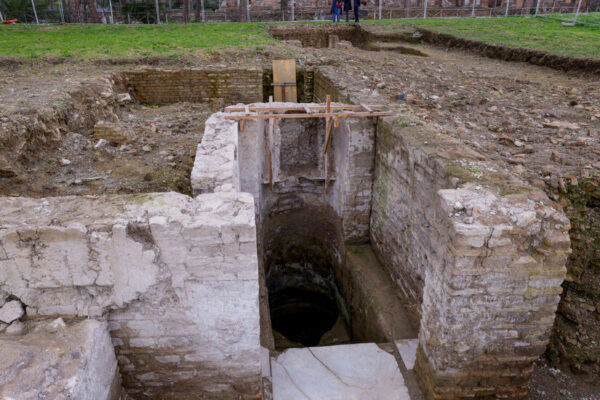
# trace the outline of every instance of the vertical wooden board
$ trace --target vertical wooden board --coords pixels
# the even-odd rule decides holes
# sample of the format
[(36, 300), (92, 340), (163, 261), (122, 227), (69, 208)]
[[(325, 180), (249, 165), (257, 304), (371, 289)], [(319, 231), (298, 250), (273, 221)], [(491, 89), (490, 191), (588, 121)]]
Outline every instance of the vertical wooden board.
[(293, 86), (274, 86), (274, 100), (278, 102), (290, 102), (297, 103), (296, 71), (296, 66), (295, 59), (289, 59), (285, 60), (273, 60), (273, 83), (280, 83), (293, 84)]

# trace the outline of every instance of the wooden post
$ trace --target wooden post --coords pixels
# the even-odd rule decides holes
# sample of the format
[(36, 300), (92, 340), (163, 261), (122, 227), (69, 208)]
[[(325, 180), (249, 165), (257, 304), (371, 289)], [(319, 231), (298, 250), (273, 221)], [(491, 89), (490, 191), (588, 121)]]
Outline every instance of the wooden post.
[(272, 161), (273, 143), (274, 127), (276, 119), (274, 118), (270, 118), (269, 121), (268, 137), (269, 153), (269, 177), (270, 189), (272, 192), (273, 188), (273, 163)]

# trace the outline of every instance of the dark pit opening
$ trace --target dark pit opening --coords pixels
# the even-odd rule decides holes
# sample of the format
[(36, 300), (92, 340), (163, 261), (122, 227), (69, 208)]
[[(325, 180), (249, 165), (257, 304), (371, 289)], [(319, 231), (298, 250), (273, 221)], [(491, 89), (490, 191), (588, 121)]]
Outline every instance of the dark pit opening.
[(271, 267), (267, 280), (272, 327), (276, 331), (280, 333), (289, 340), (307, 346), (318, 346), (325, 333), (332, 329), (340, 315), (334, 287), (334, 283), (315, 272), (313, 266), (309, 261), (301, 264), (293, 262), (277, 263)]
[(303, 210), (301, 211), (289, 211), (276, 215), (271, 215), (264, 227), (264, 249), (265, 282), (267, 291), (271, 326), (276, 349), (281, 350), (292, 347), (315, 346), (324, 346), (351, 342), (350, 323), (344, 302), (337, 285), (335, 271), (339, 264), (339, 227), (330, 213), (319, 210)]

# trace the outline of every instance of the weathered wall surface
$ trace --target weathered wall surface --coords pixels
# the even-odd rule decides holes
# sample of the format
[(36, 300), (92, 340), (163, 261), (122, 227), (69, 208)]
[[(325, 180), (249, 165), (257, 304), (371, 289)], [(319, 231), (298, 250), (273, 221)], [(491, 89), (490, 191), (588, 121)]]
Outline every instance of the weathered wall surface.
[(28, 332), (17, 335), (0, 335), (0, 351), (2, 358), (0, 365), (0, 398), (5, 399), (34, 400), (42, 397), (51, 399), (68, 398), (84, 400), (116, 400), (120, 394), (120, 379), (112, 344), (105, 321), (87, 320), (66, 324), (61, 320), (52, 321), (30, 322), (26, 324)]
[(600, 373), (600, 312), (600, 192), (598, 179), (584, 179), (576, 184), (570, 185), (564, 195), (565, 209), (572, 226), (570, 235), (573, 252), (570, 256), (567, 266), (567, 276), (563, 284), (564, 292), (558, 310), (552, 340), (547, 353), (549, 360), (557, 366), (568, 367), (574, 372), (589, 374), (590, 380), (596, 380)]
[(203, 193), (240, 191), (240, 181), (239, 164), (236, 159), (238, 140), (238, 122), (231, 120), (226, 120), (223, 113), (215, 113), (205, 122), (205, 131), (202, 142), (198, 145), (191, 177), (191, 184), (194, 195), (198, 195)]
[(151, 69), (127, 72), (125, 74), (129, 81), (129, 85), (140, 103), (158, 105), (170, 104), (184, 101), (191, 102), (222, 102), (225, 106), (240, 102), (247, 103), (262, 101), (263, 73), (261, 69), (216, 68), (210, 69), (189, 69), (167, 70)]
[(27, 306), (27, 315), (73, 315), (99, 317), (107, 313), (125, 387), (134, 398), (196, 398), (200, 395), (216, 398), (231, 398), (238, 395), (254, 396), (260, 391), (258, 281), (253, 199), (250, 195), (235, 193), (204, 194), (194, 199), (175, 193), (120, 196), (108, 196), (97, 199), (71, 197), (40, 199), (0, 198), (0, 294), (17, 296)]
[[(533, 362), (546, 350), (565, 273), (566, 258), (570, 250), (568, 232), (570, 225), (563, 213), (553, 208), (543, 192), (504, 187), (499, 193), (513, 192), (518, 194), (495, 194), (477, 184), (469, 183), (453, 189), (461, 181), (450, 177), (460, 172), (457, 166), (450, 166), (441, 158), (428, 156), (438, 149), (424, 145), (430, 141), (426, 133), (397, 128), (385, 121), (379, 128), (370, 240), (384, 266), (407, 296), (421, 306), (421, 316), (417, 371), (426, 392), (434, 398), (468, 398), (476, 394), (480, 396), (526, 397)], [(459, 144), (446, 143), (441, 136), (436, 144), (466, 157), (470, 153), (448, 149)], [(491, 177), (494, 171), (484, 163), (475, 162), (476, 170), (485, 169)], [(488, 184), (498, 189), (498, 184), (489, 180)]]

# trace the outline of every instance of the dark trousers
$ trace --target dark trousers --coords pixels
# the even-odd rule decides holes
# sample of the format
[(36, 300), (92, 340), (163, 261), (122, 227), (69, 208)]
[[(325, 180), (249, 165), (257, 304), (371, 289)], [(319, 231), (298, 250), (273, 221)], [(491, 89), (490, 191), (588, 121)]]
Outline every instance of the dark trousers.
[(359, 7), (357, 6), (355, 6), (354, 9), (355, 22), (359, 22)]
[(345, 12), (346, 18), (346, 22), (349, 22), (349, 10), (346, 10)]

